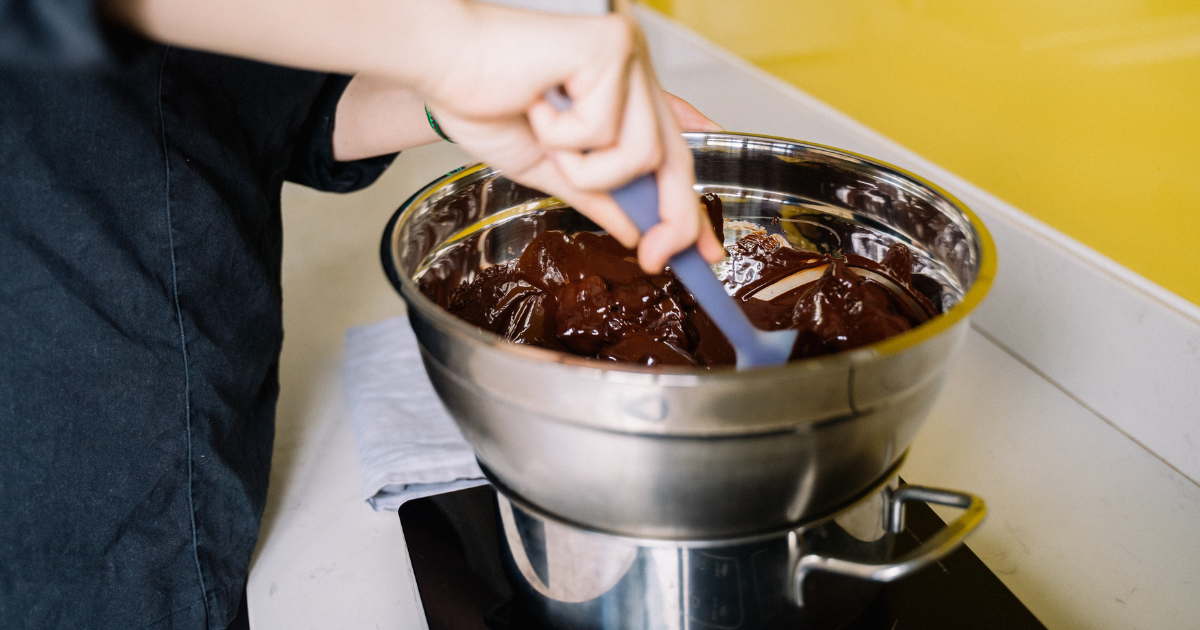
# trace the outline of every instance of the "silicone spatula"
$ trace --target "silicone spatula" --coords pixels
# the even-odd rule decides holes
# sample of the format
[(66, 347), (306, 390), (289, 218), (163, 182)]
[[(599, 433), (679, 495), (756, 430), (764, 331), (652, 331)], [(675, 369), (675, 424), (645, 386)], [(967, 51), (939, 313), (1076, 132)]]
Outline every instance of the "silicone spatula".
[[(694, 245), (670, 258), (669, 266), (710, 318), (727, 338), (735, 350), (738, 370), (786, 364), (798, 334), (796, 330), (764, 331), (755, 328)], [(646, 174), (611, 192), (611, 196), (643, 234), (660, 222), (658, 186), (654, 174)], [(571, 99), (558, 88), (546, 91), (545, 98), (559, 112), (571, 109)]]

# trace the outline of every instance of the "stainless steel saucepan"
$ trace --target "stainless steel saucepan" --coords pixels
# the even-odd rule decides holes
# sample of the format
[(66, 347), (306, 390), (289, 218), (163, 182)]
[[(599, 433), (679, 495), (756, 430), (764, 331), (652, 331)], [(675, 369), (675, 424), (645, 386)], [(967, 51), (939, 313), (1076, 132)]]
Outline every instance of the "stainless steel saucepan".
[[(877, 595), (882, 583), (905, 577), (945, 557), (985, 517), (982, 499), (968, 493), (897, 484), (896, 473), (888, 474), (859, 499), (834, 514), (782, 531), (735, 539), (689, 541), (629, 538), (591, 532), (556, 521), (497, 489), (501, 557), (514, 594), (509, 623), (512, 627), (569, 628), (576, 630), (819, 630), (842, 627), (862, 612)], [(894, 541), (904, 528), (905, 503), (916, 500), (949, 505), (963, 509), (954, 522), (924, 539), (918, 547), (898, 558), (893, 557)]]
[(819, 251), (841, 250), (879, 260), (891, 244), (901, 241), (913, 251), (916, 286), (944, 310), (942, 314), (904, 334), (852, 351), (756, 370), (630, 367), (513, 344), (456, 319), (423, 294), (420, 286), (469, 281), (484, 268), (516, 258), (535, 235), (547, 229), (596, 230), (595, 225), (554, 199), (514, 183), (484, 165), (466, 166), (428, 185), (400, 207), (385, 231), (381, 256), (390, 279), (405, 300), (429, 376), (482, 464), (510, 491), (548, 515), (598, 531), (627, 536), (683, 540), (743, 536), (786, 528), (840, 508), (891, 469), (908, 447), (934, 401), (967, 328), (967, 316), (988, 291), (997, 261), (988, 231), (966, 207), (933, 184), (893, 166), (844, 151), (786, 139), (731, 133), (684, 134), (695, 158), (698, 192), (715, 192), (723, 199), (726, 218), (752, 223), (784, 237), (794, 246)]

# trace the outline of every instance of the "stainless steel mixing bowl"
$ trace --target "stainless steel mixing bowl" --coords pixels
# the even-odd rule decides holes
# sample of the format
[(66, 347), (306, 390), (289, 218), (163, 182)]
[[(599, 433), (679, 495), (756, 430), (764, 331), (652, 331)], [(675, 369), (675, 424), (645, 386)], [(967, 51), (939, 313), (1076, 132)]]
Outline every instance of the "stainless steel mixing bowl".
[(933, 403), (967, 327), (967, 316), (987, 292), (995, 270), (995, 249), (984, 227), (965, 206), (931, 183), (895, 167), (837, 149), (784, 139), (731, 133), (684, 134), (695, 158), (698, 192), (710, 191), (722, 196), (726, 218), (747, 221), (782, 235), (797, 247), (825, 251), (839, 249), (879, 260), (892, 243), (903, 242), (913, 251), (917, 286), (945, 312), (907, 333), (855, 350), (757, 370), (632, 367), (513, 344), (453, 317), (421, 292), (420, 286), (471, 281), (482, 268), (516, 258), (537, 233), (549, 229), (596, 230), (593, 224), (556, 200), (512, 182), (484, 165), (467, 166), (428, 185), (402, 205), (385, 230), (381, 256), (390, 279), (405, 300), (430, 379), (483, 465), (512, 492), (550, 515), (600, 531), (647, 538), (692, 539), (742, 536), (807, 522), (842, 506), (886, 472), (905, 451)]

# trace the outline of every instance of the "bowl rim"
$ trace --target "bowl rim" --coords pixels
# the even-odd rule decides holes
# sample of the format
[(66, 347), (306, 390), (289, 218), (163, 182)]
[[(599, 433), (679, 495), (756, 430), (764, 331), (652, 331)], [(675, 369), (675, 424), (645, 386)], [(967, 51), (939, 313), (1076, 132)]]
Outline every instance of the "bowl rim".
[(808, 372), (884, 358), (921, 344), (958, 324), (984, 299), (995, 278), (997, 259), (994, 241), (984, 223), (967, 205), (938, 185), (905, 169), (875, 158), (832, 146), (786, 138), (757, 134), (730, 132), (690, 132), (682, 134), (688, 140), (713, 138), (754, 139), (793, 145), (806, 150), (817, 150), (860, 161), (892, 172), (932, 191), (964, 214), (979, 240), (980, 263), (975, 280), (958, 303), (946, 312), (902, 333), (874, 343), (841, 352), (790, 361), (784, 365), (740, 370), (734, 366), (704, 367), (676, 366), (648, 367), (595, 359), (507, 341), (503, 337), (469, 324), (452, 315), (423, 294), (412, 279), (399, 273), (396, 265), (398, 227), (409, 212), (423, 203), (448, 184), (474, 177), (504, 174), (482, 163), (473, 163), (455, 169), (427, 184), (402, 203), (388, 222), (383, 233), (380, 252), (384, 270), (394, 289), (398, 291), (410, 309), (414, 308), (441, 327), (479, 347), (502, 352), (515, 358), (560, 364), (564, 367), (611, 373), (643, 374), (655, 377), (676, 375), (689, 378), (738, 377), (745, 375), (763, 376), (801, 371)]

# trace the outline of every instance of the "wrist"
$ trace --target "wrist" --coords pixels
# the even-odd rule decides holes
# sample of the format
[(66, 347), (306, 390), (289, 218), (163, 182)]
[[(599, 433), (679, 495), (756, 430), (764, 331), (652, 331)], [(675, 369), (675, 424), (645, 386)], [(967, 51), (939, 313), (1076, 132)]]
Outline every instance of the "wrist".
[(427, 121), (432, 131), (441, 139), (447, 142), (454, 143), (454, 140), (445, 134), (437, 120), (427, 104), (425, 104), (424, 109)]
[(391, 80), (359, 74), (354, 77), (343, 93), (337, 107), (333, 137), (334, 158), (338, 161), (354, 160), (392, 153), (439, 141), (426, 121), (423, 101), (411, 89)]

